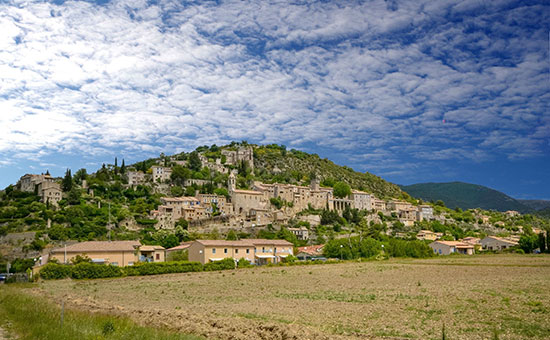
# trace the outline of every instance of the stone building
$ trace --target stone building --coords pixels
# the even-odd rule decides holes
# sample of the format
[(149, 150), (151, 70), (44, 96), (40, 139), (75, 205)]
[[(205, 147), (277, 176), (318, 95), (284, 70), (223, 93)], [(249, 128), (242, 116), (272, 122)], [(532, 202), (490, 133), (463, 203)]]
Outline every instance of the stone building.
[(128, 171), (127, 176), (128, 174), (128, 184), (131, 185), (136, 185), (143, 184), (145, 181), (145, 175), (143, 172), (139, 171)]
[(58, 206), (58, 202), (62, 199), (62, 191), (59, 183), (53, 182), (46, 181), (39, 183), (37, 187), (38, 193), (42, 202), (46, 204), (50, 204), (54, 206)]
[(154, 183), (163, 182), (169, 180), (172, 173), (172, 169), (168, 167), (158, 166), (153, 166), (151, 167), (152, 171), (152, 178)]
[(420, 205), (418, 206), (417, 219), (419, 221), (428, 220), (432, 220), (433, 218), (433, 208), (429, 205)]
[(352, 194), (350, 196), (350, 200), (353, 201), (353, 207), (356, 209), (362, 210), (366, 210), (370, 211), (374, 209), (373, 204), (374, 196), (368, 193), (356, 190), (352, 190)]
[(226, 157), (226, 164), (231, 165), (236, 165), (240, 162), (243, 161), (247, 162), (250, 168), (254, 169), (253, 148), (250, 146), (243, 146), (235, 150), (231, 150), (225, 149), (220, 152)]
[(19, 183), (19, 189), (24, 192), (34, 192), (36, 186), (44, 182), (54, 183), (55, 179), (48, 174), (39, 174), (41, 175), (33, 174), (26, 174), (20, 178)]
[(296, 236), (298, 240), (308, 240), (309, 238), (309, 230), (305, 227), (302, 227), (298, 228), (288, 228), (288, 230), (294, 234)]

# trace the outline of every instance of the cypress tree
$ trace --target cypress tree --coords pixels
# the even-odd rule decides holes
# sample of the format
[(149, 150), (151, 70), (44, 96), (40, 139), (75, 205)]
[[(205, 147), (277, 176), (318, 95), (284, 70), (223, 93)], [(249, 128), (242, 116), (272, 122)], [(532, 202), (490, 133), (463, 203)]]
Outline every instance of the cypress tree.
[(67, 169), (64, 177), (62, 183), (62, 190), (65, 192), (69, 192), (72, 188), (73, 181), (70, 169)]

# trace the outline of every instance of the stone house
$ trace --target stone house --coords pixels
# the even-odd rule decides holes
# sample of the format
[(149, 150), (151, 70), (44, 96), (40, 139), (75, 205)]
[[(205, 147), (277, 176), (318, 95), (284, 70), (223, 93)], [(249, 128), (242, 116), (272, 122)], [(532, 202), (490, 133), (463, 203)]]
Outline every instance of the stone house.
[(232, 204), (227, 202), (226, 197), (222, 195), (210, 194), (200, 194), (200, 193), (195, 196), (199, 201), (201, 206), (203, 206), (206, 210), (208, 212), (212, 214), (214, 211), (214, 205), (222, 215), (228, 215), (232, 214)]
[(460, 241), (464, 243), (470, 244), (470, 245), (474, 246), (475, 249), (481, 249), (482, 247), (481, 243), (481, 239), (476, 237), (466, 237), (460, 240)]
[(58, 206), (58, 202), (62, 199), (62, 191), (59, 183), (53, 182), (40, 182), (37, 187), (38, 193), (40, 197), (41, 202), (46, 204), (48, 203), (54, 206)]
[(172, 173), (172, 169), (168, 167), (158, 166), (156, 165), (151, 167), (152, 173), (152, 178), (154, 183), (163, 182), (169, 180)]
[(444, 235), (441, 233), (436, 233), (429, 230), (421, 230), (417, 233), (416, 238), (419, 240), (430, 240), (434, 241), (438, 239)]
[(494, 236), (487, 236), (480, 241), (482, 249), (485, 250), (489, 250), (498, 251), (510, 248), (518, 245), (518, 242), (512, 240)]
[(309, 238), (309, 230), (305, 227), (302, 227), (298, 228), (288, 228), (288, 230), (294, 234), (296, 236), (298, 240), (308, 240)]
[(235, 150), (224, 149), (220, 152), (226, 157), (226, 164), (231, 165), (238, 165), (239, 162), (243, 161), (247, 162), (250, 168), (254, 169), (253, 148), (250, 146), (243, 146)]
[(132, 185), (136, 185), (143, 184), (145, 181), (145, 175), (143, 172), (139, 171), (129, 171), (127, 172), (128, 180), (128, 184), (134, 186)]
[(83, 257), (87, 255), (94, 263), (105, 264), (109, 264), (119, 266), (130, 266), (135, 264), (140, 261), (145, 262), (164, 262), (164, 248), (160, 246), (142, 246), (139, 241), (87, 241), (73, 244), (69, 246), (52, 249), (49, 253), (49, 259), (55, 259), (62, 263), (70, 263), (71, 259), (79, 255)]
[(33, 174), (26, 174), (20, 178), (18, 185), (20, 190), (24, 192), (34, 192), (36, 186), (42, 183), (55, 183), (55, 179), (48, 174), (39, 174), (41, 175)]
[(510, 218), (511, 217), (519, 216), (521, 214), (517, 211), (514, 211), (510, 210), (505, 212), (505, 215)]
[(433, 214), (433, 207), (429, 205), (419, 205), (418, 208), (417, 217), (417, 221), (430, 220), (434, 219)]
[(374, 210), (379, 212), (383, 212), (387, 211), (387, 205), (385, 200), (377, 199), (375, 198), (373, 201), (374, 206), (373, 208)]
[(387, 210), (397, 212), (407, 210), (415, 209), (413, 205), (404, 201), (392, 200), (387, 203)]
[(355, 209), (372, 211), (373, 207), (373, 202), (374, 196), (368, 193), (356, 190), (352, 190), (352, 193), (349, 198), (353, 202), (353, 206)]
[(441, 255), (449, 255), (455, 253), (463, 254), (468, 255), (474, 255), (474, 247), (473, 245), (457, 241), (434, 241), (428, 245), (433, 249), (434, 253)]
[(244, 258), (253, 264), (260, 265), (270, 263), (278, 263), (284, 258), (293, 254), (293, 244), (284, 240), (246, 239), (236, 241), (218, 240), (198, 240), (192, 243), (188, 249), (190, 261), (197, 261), (203, 264), (210, 262), (219, 261), (227, 258), (231, 258), (237, 261), (242, 258)]

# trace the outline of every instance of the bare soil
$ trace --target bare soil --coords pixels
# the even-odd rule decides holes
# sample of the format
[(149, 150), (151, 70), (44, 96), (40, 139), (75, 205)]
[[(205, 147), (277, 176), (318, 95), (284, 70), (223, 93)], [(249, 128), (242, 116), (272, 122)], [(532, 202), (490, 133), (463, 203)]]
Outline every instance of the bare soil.
[(229, 271), (196, 273), (86, 281), (67, 280), (42, 282), (37, 291), (58, 302), (64, 299), (67, 305), (80, 309), (126, 315), (146, 325), (153, 325), (219, 339), (441, 339), (444, 326), (447, 339), (494, 339), (497, 332), (498, 339), (550, 339), (550, 256), (506, 255), (485, 255), (469, 257), (462, 256), (420, 260), (393, 260), (377, 262), (350, 262), (341, 264), (286, 267), (262, 267)]

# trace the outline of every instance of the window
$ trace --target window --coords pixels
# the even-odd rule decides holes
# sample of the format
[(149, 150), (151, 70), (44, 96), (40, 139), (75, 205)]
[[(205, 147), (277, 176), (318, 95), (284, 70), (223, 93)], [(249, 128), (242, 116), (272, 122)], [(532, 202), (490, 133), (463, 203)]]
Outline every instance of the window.
[(134, 264), (133, 260), (132, 262), (131, 260), (129, 263), (128, 261), (128, 266), (133, 266)]
[(160, 254), (156, 254), (156, 260), (160, 260)]
[(213, 254), (217, 253), (216, 252), (216, 248), (213, 248), (212, 251)]
[(224, 253), (227, 254), (228, 253), (228, 249), (226, 248), (224, 248)]
[(239, 249), (235, 249), (235, 253), (238, 254)]
[(442, 252), (440, 248), (439, 250), (439, 254), (442, 254)]
[(249, 254), (250, 249), (246, 249), (246, 254)]
[(265, 247), (262, 247), (262, 252), (265, 252)]
[(116, 266), (118, 266), (118, 262), (111, 262), (111, 265)]
[(277, 248), (275, 246), (274, 250), (275, 254), (277, 252)]

